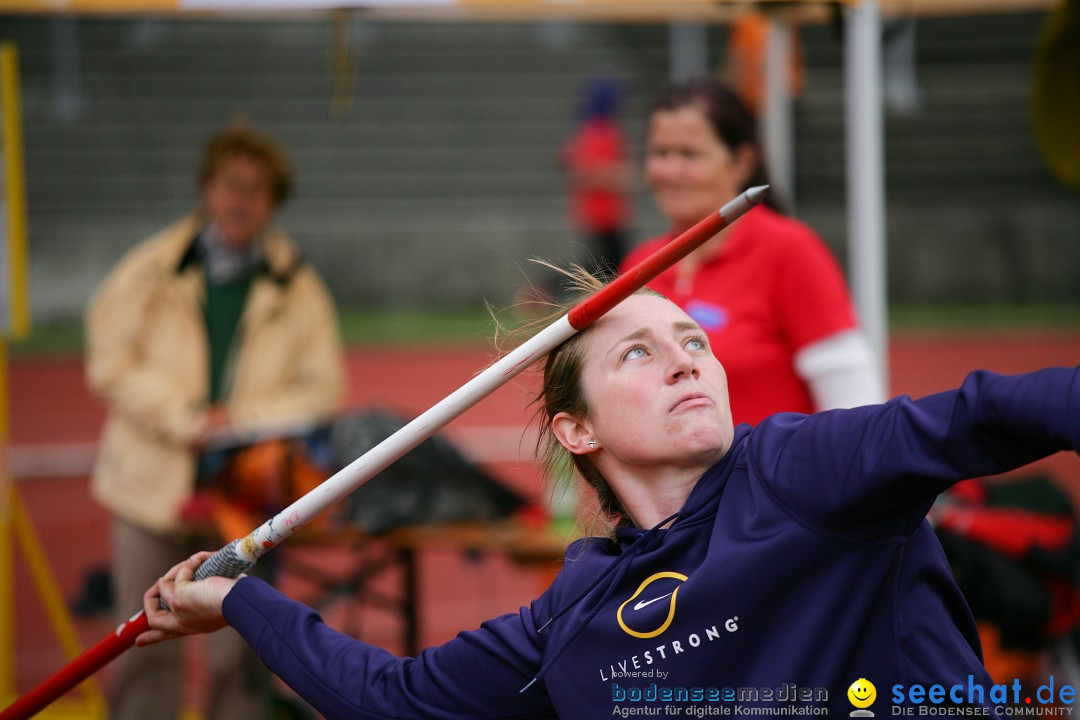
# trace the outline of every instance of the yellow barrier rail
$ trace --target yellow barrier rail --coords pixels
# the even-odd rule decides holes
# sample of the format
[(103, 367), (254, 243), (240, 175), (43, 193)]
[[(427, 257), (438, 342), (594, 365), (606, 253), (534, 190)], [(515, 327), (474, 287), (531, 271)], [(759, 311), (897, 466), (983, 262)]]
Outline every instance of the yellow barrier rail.
[[(653, 21), (692, 20), (723, 22), (748, 9), (769, 9), (770, 5), (783, 6), (783, 11), (797, 20), (811, 22), (829, 17), (829, 3), (819, 0), (581, 0), (571, 3), (564, 0), (0, 0), (0, 12), (53, 13), (103, 13), (108, 14), (143, 13), (244, 14), (289, 13), (364, 8), (366, 16), (373, 18), (467, 20), (520, 20), (569, 19), (612, 21)], [(894, 16), (948, 16), (1050, 11), (1060, 0), (877, 0), (882, 12)], [(840, 0), (851, 6), (872, 0)]]

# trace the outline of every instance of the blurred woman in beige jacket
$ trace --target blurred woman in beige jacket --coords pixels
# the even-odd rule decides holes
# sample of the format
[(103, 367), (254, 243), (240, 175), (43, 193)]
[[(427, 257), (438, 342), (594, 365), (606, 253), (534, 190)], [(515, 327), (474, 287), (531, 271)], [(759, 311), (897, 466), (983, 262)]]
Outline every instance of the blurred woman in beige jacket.
[[(292, 176), (286, 153), (274, 139), (238, 124), (210, 139), (199, 170), (201, 204), (197, 212), (162, 230), (127, 253), (98, 289), (87, 314), (87, 373), (90, 386), (106, 403), (109, 411), (92, 480), (92, 495), (114, 514), (113, 573), (119, 612), (127, 615), (140, 607), (142, 593), (159, 575), (208, 540), (184, 522), (181, 512), (194, 495), (199, 458), (209, 441), (225, 432), (326, 421), (340, 408), (345, 384), (343, 353), (333, 301), (316, 270), (303, 260), (295, 243), (273, 224), (274, 213), (290, 190)], [(182, 671), (179, 645), (168, 644), (127, 654), (118, 664), (111, 701), (113, 718), (176, 718), (179, 712)], [(239, 670), (242, 642), (234, 634), (209, 653), (211, 672), (206, 718), (262, 717), (263, 692)]]

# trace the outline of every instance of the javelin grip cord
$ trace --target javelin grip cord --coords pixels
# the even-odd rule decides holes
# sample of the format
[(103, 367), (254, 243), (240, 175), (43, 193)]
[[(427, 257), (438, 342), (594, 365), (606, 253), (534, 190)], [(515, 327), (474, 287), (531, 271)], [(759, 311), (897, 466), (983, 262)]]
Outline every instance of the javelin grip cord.
[(218, 551), (199, 566), (194, 574), (195, 580), (202, 580), (212, 576), (217, 576), (229, 578), (235, 578), (251, 569), (256, 563), (242, 556), (238, 549), (243, 540), (235, 539)]

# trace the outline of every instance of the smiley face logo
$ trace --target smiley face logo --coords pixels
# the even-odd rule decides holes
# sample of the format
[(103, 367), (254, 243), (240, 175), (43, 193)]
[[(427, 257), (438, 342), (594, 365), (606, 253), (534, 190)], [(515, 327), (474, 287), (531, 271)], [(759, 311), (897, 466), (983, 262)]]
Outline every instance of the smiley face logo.
[(851, 684), (847, 692), (848, 699), (855, 708), (864, 709), (873, 704), (876, 698), (876, 688), (872, 683), (864, 678), (860, 678)]

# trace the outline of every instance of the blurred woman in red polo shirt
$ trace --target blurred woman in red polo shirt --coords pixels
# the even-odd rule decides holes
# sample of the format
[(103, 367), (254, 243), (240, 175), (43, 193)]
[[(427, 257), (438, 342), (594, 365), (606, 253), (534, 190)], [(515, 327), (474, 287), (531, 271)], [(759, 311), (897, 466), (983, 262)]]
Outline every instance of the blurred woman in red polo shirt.
[(588, 245), (599, 272), (606, 266), (617, 268), (626, 251), (632, 204), (630, 196), (633, 180), (628, 141), (619, 122), (620, 89), (618, 81), (612, 78), (600, 77), (592, 80), (585, 89), (579, 124), (560, 150), (560, 165), (566, 174), (570, 192), (572, 219)]
[[(855, 406), (883, 401), (884, 389), (871, 349), (862, 335), (840, 267), (822, 240), (806, 225), (780, 213), (774, 194), (765, 201), (649, 284), (680, 306), (706, 330), (714, 352), (727, 371), (734, 420), (754, 424), (776, 412), (791, 411), (808, 413), (824, 409)], [(649, 117), (644, 174), (660, 210), (672, 225), (668, 233), (637, 246), (620, 266), (627, 269), (746, 189), (765, 182), (762, 153), (756, 134), (756, 119), (735, 92), (718, 81), (706, 80), (673, 88), (655, 103)]]

